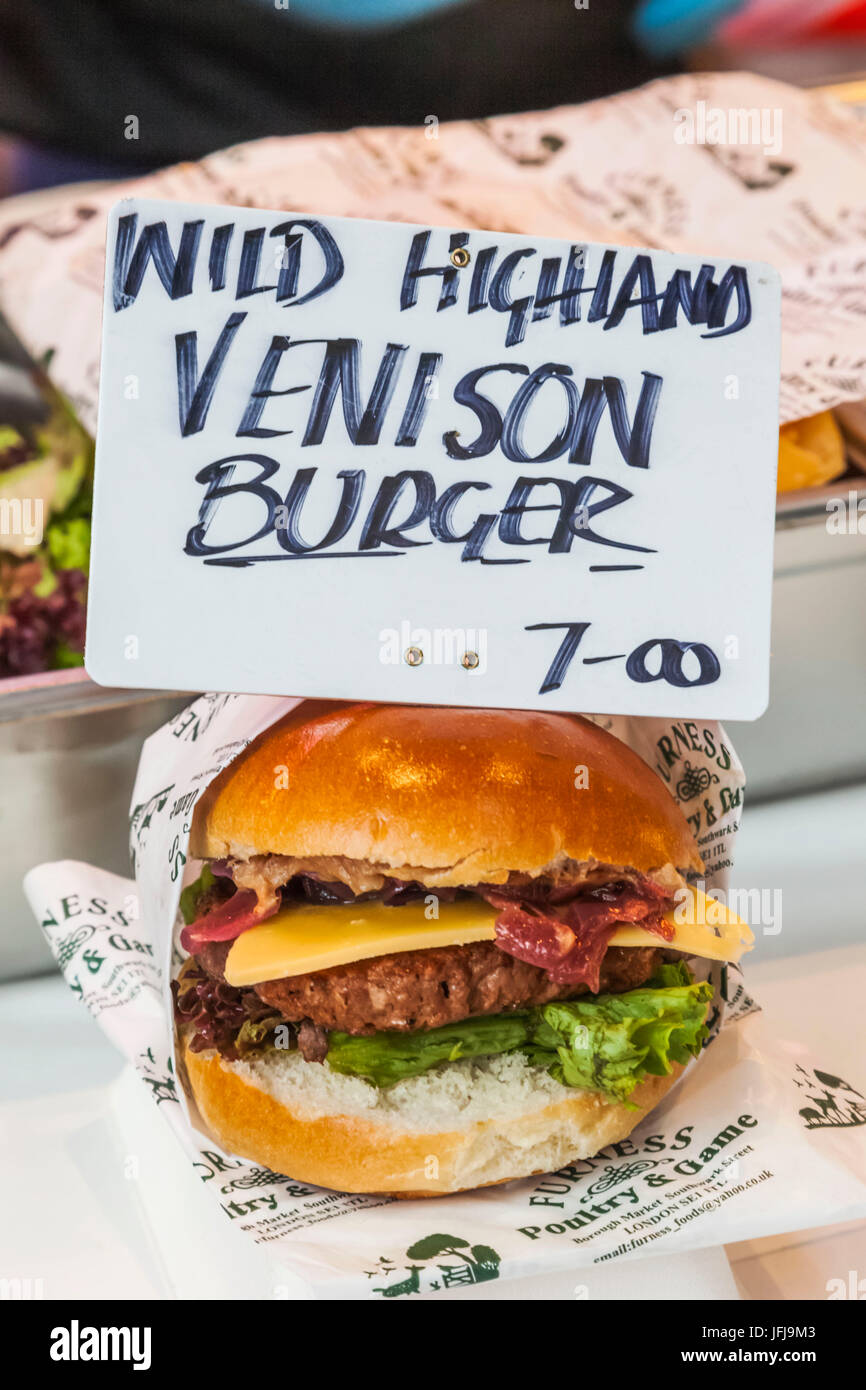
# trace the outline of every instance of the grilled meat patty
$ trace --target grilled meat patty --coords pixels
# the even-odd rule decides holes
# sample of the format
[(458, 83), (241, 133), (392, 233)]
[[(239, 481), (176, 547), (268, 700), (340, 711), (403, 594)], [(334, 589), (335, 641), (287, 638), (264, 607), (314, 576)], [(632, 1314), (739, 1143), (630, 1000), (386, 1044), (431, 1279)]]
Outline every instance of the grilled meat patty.
[[(492, 941), (465, 945), (395, 953), (307, 974), (270, 981), (252, 987), (259, 998), (293, 1024), (306, 1020), (323, 1028), (361, 1035), (382, 1031), (405, 1031), (435, 1028), (471, 1017), (496, 1014), (587, 994), (587, 985), (554, 982), (545, 971), (502, 952)], [(612, 946), (607, 949), (601, 968), (600, 993), (620, 993), (637, 987), (650, 978), (666, 954), (662, 948)], [(224, 967), (232, 942), (214, 942), (203, 945), (196, 953), (196, 961), (213, 979), (224, 980)]]

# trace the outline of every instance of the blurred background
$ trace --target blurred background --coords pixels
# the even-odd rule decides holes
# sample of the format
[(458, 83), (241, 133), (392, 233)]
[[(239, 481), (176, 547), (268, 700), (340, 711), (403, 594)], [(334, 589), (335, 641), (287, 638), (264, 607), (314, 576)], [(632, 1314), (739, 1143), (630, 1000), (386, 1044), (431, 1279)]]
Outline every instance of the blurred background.
[[(866, 71), (866, 4), (861, 0), (483, 0), (183, 0), (6, 0), (0, 8), (0, 192), (7, 194), (73, 180), (119, 177), (184, 160), (257, 137), (419, 122), (419, 100), (442, 121), (543, 108), (610, 95), (658, 76), (691, 68), (741, 68), (812, 86), (856, 77)], [(124, 121), (128, 111), (139, 116), (138, 137), (126, 139)]]

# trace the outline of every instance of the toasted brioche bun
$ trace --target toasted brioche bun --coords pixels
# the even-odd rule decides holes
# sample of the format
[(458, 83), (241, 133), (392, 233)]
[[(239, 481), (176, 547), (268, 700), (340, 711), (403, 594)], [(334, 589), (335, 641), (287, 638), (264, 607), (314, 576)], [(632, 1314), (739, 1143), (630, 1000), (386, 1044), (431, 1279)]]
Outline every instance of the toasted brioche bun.
[[(203, 1120), (224, 1149), (293, 1179), (341, 1191), (424, 1197), (458, 1192), (559, 1169), (624, 1139), (672, 1087), (683, 1069), (677, 1065), (669, 1076), (647, 1078), (632, 1094), (635, 1110), (591, 1092), (566, 1088), (520, 1058), (454, 1063), (400, 1085), (400, 1100), (381, 1102), (381, 1094), (361, 1080), (329, 1074), (325, 1065), (304, 1062), (296, 1053), (269, 1056), (253, 1065), (226, 1062), (214, 1051), (193, 1053), (185, 1043), (182, 1052), (188, 1085)], [(364, 1091), (375, 1097), (372, 1105), (364, 1105)]]
[(671, 865), (680, 872), (703, 868), (699, 852), (682, 812), (659, 777), (626, 745), (580, 716), (523, 711), (305, 702), (259, 737), (213, 781), (195, 808), (189, 852), (199, 859), (277, 854), (306, 860), (338, 856), (383, 867), (399, 876), (437, 885), (503, 881), (512, 870), (536, 874), (564, 859), (589, 860), (647, 873)]

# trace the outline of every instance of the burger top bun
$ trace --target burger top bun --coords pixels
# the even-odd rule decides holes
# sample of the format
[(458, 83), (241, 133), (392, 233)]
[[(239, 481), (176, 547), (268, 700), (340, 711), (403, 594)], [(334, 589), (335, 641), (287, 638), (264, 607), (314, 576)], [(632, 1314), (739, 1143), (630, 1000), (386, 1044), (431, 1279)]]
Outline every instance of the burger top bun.
[(685, 817), (659, 777), (627, 746), (582, 717), (567, 714), (489, 709), (307, 702), (262, 734), (213, 781), (195, 808), (189, 852), (201, 859), (276, 854), (306, 859), (339, 857), (381, 866), (399, 876), (439, 886), (503, 881), (512, 870), (534, 874), (565, 859), (592, 860), (645, 873), (671, 865), (681, 871), (702, 869), (701, 858)]

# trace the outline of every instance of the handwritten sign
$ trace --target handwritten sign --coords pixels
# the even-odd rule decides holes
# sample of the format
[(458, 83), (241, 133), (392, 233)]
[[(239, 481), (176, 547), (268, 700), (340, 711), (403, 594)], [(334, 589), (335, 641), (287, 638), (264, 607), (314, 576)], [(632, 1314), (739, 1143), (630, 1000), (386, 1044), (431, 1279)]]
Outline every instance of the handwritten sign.
[(766, 706), (778, 411), (780, 285), (766, 265), (493, 233), (126, 198), (109, 219), (87, 669), (102, 684), (704, 717), (756, 718)]

